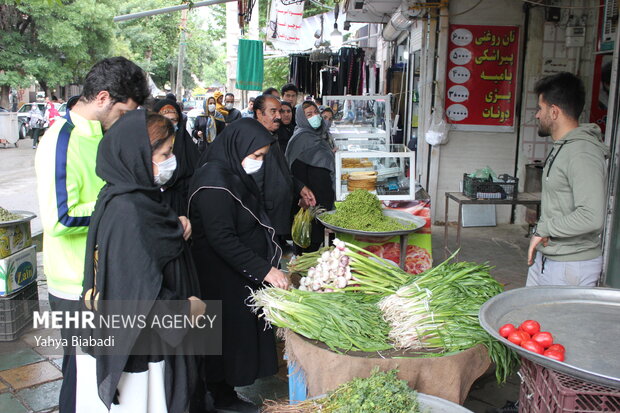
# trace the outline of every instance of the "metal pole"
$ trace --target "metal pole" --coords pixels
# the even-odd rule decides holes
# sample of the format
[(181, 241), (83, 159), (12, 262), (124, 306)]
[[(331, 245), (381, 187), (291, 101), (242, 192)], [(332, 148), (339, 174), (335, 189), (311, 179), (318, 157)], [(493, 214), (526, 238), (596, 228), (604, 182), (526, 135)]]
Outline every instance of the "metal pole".
[(181, 15), (181, 21), (180, 30), (181, 28), (180, 38), (178, 58), (177, 68), (176, 85), (175, 95), (178, 101), (182, 101), (181, 91), (182, 91), (183, 78), (184, 58), (186, 43), (186, 33), (187, 19), (188, 9), (183, 9)]
[[(119, 16), (115, 16), (113, 19), (114, 22), (126, 21), (134, 19), (173, 12), (175, 11), (186, 10), (190, 8), (189, 4), (181, 4), (183, 5), (174, 6), (158, 9), (135, 13), (128, 14)], [(237, 0), (209, 0), (205, 1), (201, 1), (194, 3), (191, 7), (194, 8), (218, 4), (234, 1)]]

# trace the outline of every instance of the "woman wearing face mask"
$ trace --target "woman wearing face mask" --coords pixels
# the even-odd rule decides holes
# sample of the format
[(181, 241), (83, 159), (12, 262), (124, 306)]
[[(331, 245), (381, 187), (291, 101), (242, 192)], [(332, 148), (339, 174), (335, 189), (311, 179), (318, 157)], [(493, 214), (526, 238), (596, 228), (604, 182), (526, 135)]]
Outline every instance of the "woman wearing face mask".
[[(285, 155), (294, 176), (303, 183), (314, 193), (317, 204), (328, 210), (333, 209), (335, 198), (334, 184), (335, 168), (335, 157), (330, 145), (325, 136), (326, 125), (319, 113), (318, 108), (314, 102), (307, 101), (297, 106), (296, 115), (296, 126), (295, 131), (288, 144)], [(324, 231), (322, 225), (315, 221), (312, 228), (311, 239), (311, 245), (304, 252), (317, 251), (322, 242)]]
[(216, 110), (223, 115), (224, 119), (229, 114), (228, 110), (225, 106), (224, 101), (224, 96), (222, 92), (218, 91), (216, 91), (213, 96), (216, 102)]
[(209, 144), (213, 142), (218, 134), (225, 128), (225, 120), (222, 114), (216, 110), (216, 101), (214, 97), (210, 97), (205, 101), (204, 108), (204, 114), (197, 116), (192, 134), (192, 137), (198, 141), (198, 148), (200, 152), (203, 152)]
[[(103, 309), (108, 300), (123, 304), (122, 314), (145, 316), (159, 313), (163, 309), (181, 311), (176, 313), (194, 317), (205, 313), (205, 304), (196, 297), (199, 293), (199, 285), (190, 250), (184, 241), (183, 228), (177, 215), (162, 200), (159, 181), (164, 182), (167, 176), (161, 166), (174, 157), (172, 153), (174, 130), (169, 120), (157, 114), (146, 115), (144, 110), (136, 110), (125, 114), (105, 135), (98, 149), (96, 172), (106, 183), (100, 193), (90, 222), (86, 251), (83, 298), (87, 308)], [(194, 357), (169, 354), (190, 354), (179, 350), (186, 347), (188, 329), (147, 329), (142, 326), (121, 331), (102, 327), (84, 332), (88, 338), (101, 339), (113, 334), (115, 338), (113, 356), (102, 355), (99, 350), (85, 349), (90, 355), (77, 356), (77, 389), (76, 411), (93, 413), (116, 412), (182, 413), (187, 410), (197, 371)]]
[(334, 140), (329, 131), (333, 123), (334, 111), (328, 106), (319, 106), (320, 113), (326, 125), (324, 133), (324, 137), (328, 142), (333, 151), (337, 150)]
[(280, 113), (281, 117), (281, 122), (280, 126), (277, 131), (278, 143), (282, 151), (282, 153), (286, 153), (286, 148), (293, 134), (295, 126), (293, 122), (293, 108), (291, 104), (286, 101), (282, 101)]
[(189, 181), (195, 170), (200, 154), (190, 135), (186, 129), (186, 120), (182, 115), (182, 111), (176, 102), (168, 99), (164, 99), (157, 102), (153, 109), (155, 112), (169, 119), (172, 123), (175, 129), (175, 133), (173, 150), (176, 160), (176, 168), (172, 168), (170, 163), (159, 166), (160, 174), (168, 174), (173, 173), (163, 186), (162, 184), (163, 198), (179, 216), (185, 216), (187, 211), (187, 205)]
[(208, 356), (205, 361), (206, 368), (204, 374), (207, 387), (213, 396), (216, 408), (237, 411), (258, 411), (257, 407), (239, 399), (233, 387), (250, 385), (258, 378), (275, 374), (278, 368), (274, 333), (245, 303), (251, 291), (261, 288), (265, 282), (280, 288), (288, 288), (289, 281), (286, 275), (277, 269), (282, 252), (275, 239), (275, 233), (263, 208), (260, 191), (252, 176), (263, 167), (263, 159), (273, 139), (269, 132), (252, 119), (243, 118), (237, 121), (231, 127), (232, 131), (214, 142), (205, 155), (206, 163), (197, 170), (190, 184), (189, 215), (194, 231), (192, 248), (197, 265), (203, 299), (223, 300), (223, 352), (221, 356)]

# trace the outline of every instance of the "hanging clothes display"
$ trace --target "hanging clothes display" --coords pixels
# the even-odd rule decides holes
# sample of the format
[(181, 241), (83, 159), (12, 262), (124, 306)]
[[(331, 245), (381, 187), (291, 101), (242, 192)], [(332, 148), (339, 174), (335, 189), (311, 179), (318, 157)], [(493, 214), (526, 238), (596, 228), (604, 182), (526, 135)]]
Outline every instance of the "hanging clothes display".
[(289, 69), (289, 76), (290, 82), (296, 85), (302, 93), (315, 96), (330, 95), (362, 95), (365, 91), (365, 87), (370, 77), (366, 72), (364, 59), (366, 54), (363, 49), (351, 47), (343, 47), (326, 62), (316, 62), (310, 61), (310, 54), (296, 54), (290, 56)]

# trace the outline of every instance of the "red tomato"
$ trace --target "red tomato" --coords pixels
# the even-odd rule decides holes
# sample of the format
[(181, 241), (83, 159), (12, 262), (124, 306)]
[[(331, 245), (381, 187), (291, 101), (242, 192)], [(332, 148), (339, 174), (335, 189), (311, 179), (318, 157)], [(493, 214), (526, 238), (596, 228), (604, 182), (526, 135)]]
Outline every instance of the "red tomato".
[(565, 353), (565, 348), (563, 345), (559, 344), (553, 344), (546, 350), (549, 351), (557, 351), (563, 353)]
[(541, 345), (546, 349), (550, 347), (553, 343), (553, 337), (551, 333), (547, 332), (538, 332), (532, 336), (532, 340), (535, 341)]
[(521, 331), (517, 330), (509, 334), (510, 335), (506, 338), (510, 341), (515, 344), (519, 345), (524, 341), (526, 341), (530, 339), (530, 338), (529, 334), (528, 334), (523, 331)]
[(544, 348), (540, 344), (533, 340), (528, 340), (521, 343), (521, 347), (522, 347), (528, 350), (539, 354), (543, 354), (544, 352)]
[(533, 335), (539, 332), (540, 332), (540, 325), (537, 321), (533, 320), (525, 320), (519, 327), (519, 329), (531, 335)]
[(564, 352), (549, 349), (544, 352), (544, 356), (562, 362), (564, 361)]
[(507, 338), (510, 334), (511, 333), (517, 330), (515, 326), (512, 324), (506, 324), (499, 328), (499, 333), (502, 337)]

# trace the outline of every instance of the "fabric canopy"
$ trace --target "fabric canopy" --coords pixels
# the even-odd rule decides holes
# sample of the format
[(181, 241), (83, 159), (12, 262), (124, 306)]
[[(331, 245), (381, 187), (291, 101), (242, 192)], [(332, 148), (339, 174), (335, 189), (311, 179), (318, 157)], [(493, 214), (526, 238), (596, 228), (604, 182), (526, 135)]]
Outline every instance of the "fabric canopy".
[(261, 91), (264, 77), (263, 41), (253, 40), (239, 39), (237, 67), (237, 73), (236, 88), (242, 90), (256, 90)]

